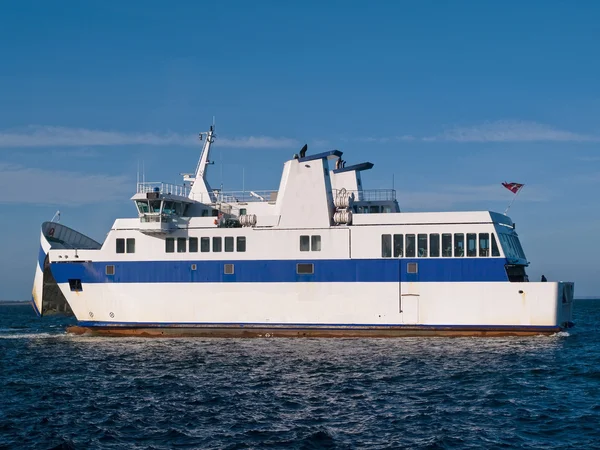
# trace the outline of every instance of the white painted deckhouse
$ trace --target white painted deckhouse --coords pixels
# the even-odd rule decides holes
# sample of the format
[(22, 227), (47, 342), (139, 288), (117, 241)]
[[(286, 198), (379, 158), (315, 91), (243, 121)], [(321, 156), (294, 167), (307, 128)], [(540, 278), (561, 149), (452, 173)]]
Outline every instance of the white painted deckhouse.
[(183, 184), (139, 183), (133, 199), (138, 214), (135, 218), (117, 219), (102, 244), (57, 222), (46, 222), (42, 224), (40, 249), (33, 290), (33, 305), (38, 314), (72, 311), (79, 323), (70, 331), (120, 335), (309, 336), (503, 335), (553, 333), (572, 326), (573, 282), (530, 282), (525, 271), (529, 265), (510, 217), (489, 211), (401, 213), (394, 190), (364, 190), (360, 173), (373, 167), (369, 162), (346, 166), (338, 150), (308, 155), (306, 146), (284, 164), (279, 190), (225, 193), (210, 188), (207, 179), (210, 149), (215, 137), (212, 127), (204, 136), (202, 153), (195, 174), (184, 176)]

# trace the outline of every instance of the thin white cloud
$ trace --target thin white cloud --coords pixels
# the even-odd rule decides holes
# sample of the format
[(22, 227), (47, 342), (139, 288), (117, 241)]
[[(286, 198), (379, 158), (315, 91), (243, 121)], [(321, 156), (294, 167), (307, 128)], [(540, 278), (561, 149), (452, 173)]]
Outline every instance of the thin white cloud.
[[(150, 146), (196, 146), (200, 144), (197, 135), (190, 135), (175, 133), (168, 133), (164, 134), (108, 131), (79, 128), (56, 127), (50, 126), (29, 126), (24, 129), (0, 131), (0, 148), (46, 147), (101, 146), (145, 145)], [(282, 137), (252, 136), (235, 138), (217, 137), (216, 142), (219, 146), (235, 148), (289, 148), (298, 146), (298, 140)]]
[(419, 142), (456, 142), (460, 143), (515, 142), (600, 142), (600, 136), (584, 134), (558, 129), (548, 125), (529, 121), (504, 120), (487, 122), (481, 124), (468, 126), (455, 126), (447, 128), (444, 132), (436, 135), (424, 136), (407, 135), (391, 137), (359, 137), (360, 142), (385, 144), (387, 143), (413, 141)]
[(453, 127), (448, 129), (440, 135), (429, 138), (425, 138), (422, 140), (441, 141), (464, 142), (533, 142), (537, 141), (578, 142), (591, 142), (600, 140), (600, 137), (557, 129), (548, 125), (542, 124), (536, 122), (520, 121), (496, 121), (494, 122), (486, 122), (479, 125), (463, 127)]
[(135, 181), (125, 176), (119, 176), (63, 171), (56, 171), (25, 167), (18, 165), (0, 163), (0, 191), (11, 194), (0, 197), (0, 203), (67, 205), (78, 205), (108, 202), (116, 200), (122, 200), (135, 191)]

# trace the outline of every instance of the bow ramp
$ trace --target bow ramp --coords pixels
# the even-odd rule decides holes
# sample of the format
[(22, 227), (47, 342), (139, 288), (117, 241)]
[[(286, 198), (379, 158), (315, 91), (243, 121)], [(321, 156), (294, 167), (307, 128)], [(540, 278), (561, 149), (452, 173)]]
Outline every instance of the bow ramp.
[(41, 227), (40, 242), (38, 261), (32, 294), (32, 304), (34, 309), (39, 316), (55, 314), (64, 314), (69, 315), (73, 314), (64, 296), (59, 289), (50, 269), (48, 255), (49, 249), (101, 249), (101, 244), (90, 238), (70, 228), (55, 222), (44, 222)]

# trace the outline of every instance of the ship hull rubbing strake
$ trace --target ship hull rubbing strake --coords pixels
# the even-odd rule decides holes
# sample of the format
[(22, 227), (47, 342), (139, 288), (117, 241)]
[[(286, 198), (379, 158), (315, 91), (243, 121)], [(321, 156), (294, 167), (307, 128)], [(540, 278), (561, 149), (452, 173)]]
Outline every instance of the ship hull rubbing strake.
[(41, 227), (40, 238), (40, 246), (38, 254), (38, 260), (32, 293), (31, 303), (34, 310), (38, 316), (53, 315), (61, 315), (72, 316), (73, 312), (52, 274), (48, 254), (51, 249), (98, 249), (102, 246), (90, 238), (57, 222), (44, 222)]
[(526, 271), (529, 266), (513, 221), (505, 215), (489, 211), (401, 213), (394, 189), (365, 190), (360, 174), (373, 168), (370, 162), (347, 165), (338, 149), (310, 155), (306, 146), (284, 164), (279, 189), (226, 192), (211, 188), (206, 178), (211, 164), (208, 152), (215, 139), (213, 127), (201, 135), (203, 148), (195, 173), (185, 174), (183, 185), (139, 182), (132, 198), (138, 217), (116, 220), (102, 245), (73, 230), (48, 221), (42, 225), (41, 246), (33, 293), (34, 306), (42, 315), (69, 307), (79, 322), (70, 333), (115, 336), (182, 337), (393, 337), (416, 336), (513, 336), (551, 334), (572, 327), (573, 282), (530, 282)]

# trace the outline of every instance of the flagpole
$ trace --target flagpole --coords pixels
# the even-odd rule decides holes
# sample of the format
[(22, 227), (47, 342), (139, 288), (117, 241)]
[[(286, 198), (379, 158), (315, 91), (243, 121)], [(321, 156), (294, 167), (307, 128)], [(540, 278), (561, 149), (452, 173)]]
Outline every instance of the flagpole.
[(504, 212), (504, 215), (507, 215), (508, 212), (516, 198), (520, 193), (524, 187), (524, 184), (517, 192), (513, 197), (513, 198)]

